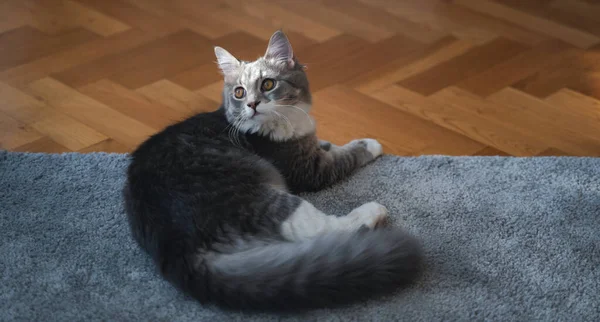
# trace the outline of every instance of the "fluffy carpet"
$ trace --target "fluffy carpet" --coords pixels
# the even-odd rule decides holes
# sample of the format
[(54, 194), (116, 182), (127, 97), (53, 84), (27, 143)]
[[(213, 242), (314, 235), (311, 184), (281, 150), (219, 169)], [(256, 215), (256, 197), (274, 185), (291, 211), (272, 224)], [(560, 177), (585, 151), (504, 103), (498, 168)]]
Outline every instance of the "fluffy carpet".
[(393, 215), (392, 224), (405, 226), (422, 240), (428, 269), (415, 286), (393, 295), (344, 308), (313, 311), (299, 315), (279, 316), (263, 314), (255, 315), (226, 312), (200, 305), (182, 295), (157, 275), (149, 259), (130, 238), (121, 202), (121, 189), (128, 160), (124, 154), (73, 154), (53, 155), (0, 152), (0, 320), (53, 321), (129, 320), (158, 321), (312, 321), (435, 321), (439, 320), (550, 321), (599, 321), (600, 314), (600, 159), (584, 158), (421, 157), (409, 158), (386, 156), (356, 173), (351, 179), (330, 189), (306, 197), (328, 213), (344, 214), (364, 202), (375, 200), (387, 206)]

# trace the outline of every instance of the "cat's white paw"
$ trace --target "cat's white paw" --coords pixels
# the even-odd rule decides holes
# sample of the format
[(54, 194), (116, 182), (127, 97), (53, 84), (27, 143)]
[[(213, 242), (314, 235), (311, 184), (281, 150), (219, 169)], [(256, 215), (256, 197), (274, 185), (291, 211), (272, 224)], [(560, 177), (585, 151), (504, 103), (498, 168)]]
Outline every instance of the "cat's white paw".
[(347, 216), (353, 219), (361, 224), (366, 226), (372, 229), (380, 225), (384, 224), (387, 219), (388, 215), (388, 209), (384, 206), (376, 202), (370, 202), (362, 205), (356, 208), (350, 212)]
[(383, 154), (383, 150), (382, 146), (377, 140), (368, 138), (364, 138), (366, 139), (355, 140), (366, 146), (367, 151), (372, 154), (375, 159)]

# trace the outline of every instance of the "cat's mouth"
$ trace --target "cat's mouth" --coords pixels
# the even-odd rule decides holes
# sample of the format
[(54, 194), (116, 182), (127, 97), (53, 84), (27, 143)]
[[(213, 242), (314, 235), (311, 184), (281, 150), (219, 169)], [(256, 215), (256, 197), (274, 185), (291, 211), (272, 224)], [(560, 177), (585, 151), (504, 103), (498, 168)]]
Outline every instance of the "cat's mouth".
[(254, 109), (250, 109), (248, 112), (249, 116), (251, 119), (263, 116), (267, 114), (269, 114), (270, 111), (268, 107), (266, 106), (261, 106), (259, 110), (259, 108)]
[(248, 119), (252, 119), (256, 116), (262, 113), (258, 112), (260, 111), (255, 110), (257, 109), (246, 108), (245, 113), (244, 113)]

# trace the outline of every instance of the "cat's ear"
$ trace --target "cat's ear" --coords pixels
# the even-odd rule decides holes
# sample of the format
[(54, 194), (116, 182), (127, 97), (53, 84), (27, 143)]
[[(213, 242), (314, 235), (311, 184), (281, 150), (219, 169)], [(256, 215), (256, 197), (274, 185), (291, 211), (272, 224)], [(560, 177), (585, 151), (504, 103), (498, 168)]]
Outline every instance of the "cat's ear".
[(218, 65), (224, 75), (230, 75), (239, 69), (241, 62), (226, 50), (220, 47), (216, 46), (214, 49), (217, 60)]
[(290, 43), (288, 39), (284, 33), (280, 29), (271, 36), (268, 47), (265, 54), (265, 58), (269, 59), (273, 59), (280, 62), (285, 62), (289, 68), (293, 68), (295, 64), (293, 51)]

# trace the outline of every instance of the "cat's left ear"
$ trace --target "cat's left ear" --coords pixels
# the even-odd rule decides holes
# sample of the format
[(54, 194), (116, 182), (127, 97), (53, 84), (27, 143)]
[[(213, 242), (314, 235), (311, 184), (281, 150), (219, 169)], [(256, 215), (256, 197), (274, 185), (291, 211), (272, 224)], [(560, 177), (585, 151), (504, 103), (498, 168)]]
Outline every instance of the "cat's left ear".
[(295, 65), (294, 56), (291, 44), (285, 34), (280, 29), (271, 36), (268, 47), (265, 54), (265, 58), (269, 59), (273, 59), (279, 62), (285, 62), (289, 68), (293, 68)]
[(218, 46), (214, 48), (216, 58), (217, 58), (218, 65), (222, 72), (225, 76), (230, 75), (239, 69), (240, 65), (241, 65), (240, 61), (231, 54), (226, 50)]

